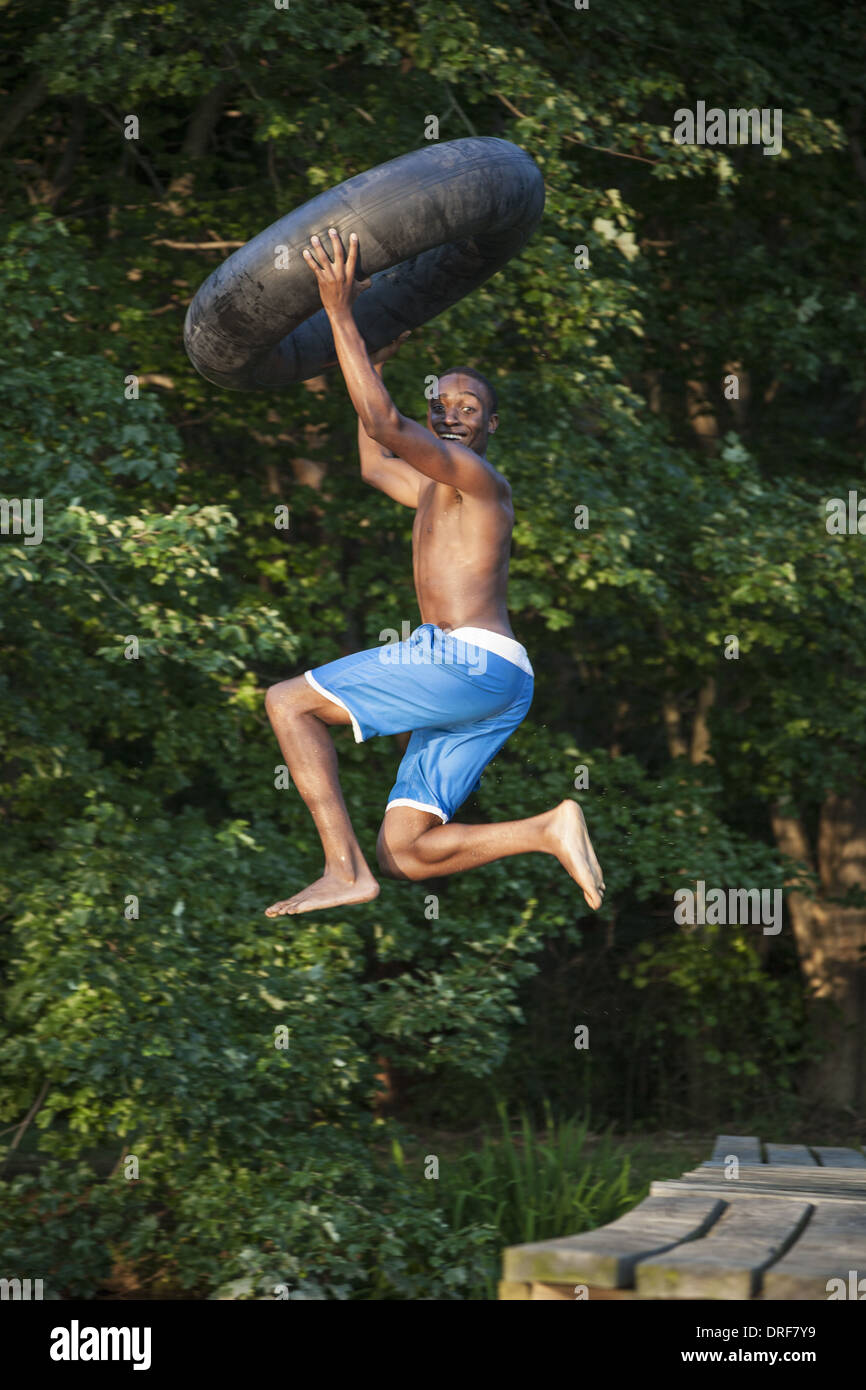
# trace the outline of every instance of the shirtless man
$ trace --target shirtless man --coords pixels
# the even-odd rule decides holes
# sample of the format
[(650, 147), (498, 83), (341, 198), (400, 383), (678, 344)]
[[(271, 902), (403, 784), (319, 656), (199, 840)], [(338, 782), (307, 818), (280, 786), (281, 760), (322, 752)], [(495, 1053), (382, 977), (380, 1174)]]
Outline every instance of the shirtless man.
[(568, 798), (544, 813), (523, 820), (479, 825), (452, 824), (451, 816), (479, 784), (480, 774), (524, 717), (532, 701), (533, 673), (527, 655), (512, 633), (505, 599), (514, 514), (508, 481), (485, 459), (488, 437), (498, 426), (494, 388), (472, 369), (453, 369), (439, 379), (439, 397), (430, 402), (426, 429), (397, 411), (384, 385), (382, 367), (397, 343), (370, 359), (351, 310), (356, 296), (370, 284), (355, 281), (359, 242), (353, 232), (347, 257), (336, 230), (330, 229), (331, 256), (317, 236), (304, 252), (332, 327), (339, 364), (358, 417), (362, 477), (396, 501), (417, 510), (413, 530), (414, 579), (422, 622), (407, 641), (353, 654), (271, 687), (265, 697), (268, 714), (293, 781), (312, 816), (324, 848), (324, 875), (293, 896), (266, 909), (272, 917), (371, 901), (380, 891), (352, 828), (339, 783), (336, 754), (327, 725), (351, 725), (358, 743), (373, 735), (412, 731), (379, 833), (376, 854), (383, 875), (416, 881), (460, 872), (512, 855), (536, 851), (554, 856), (582, 889), (589, 907), (600, 908), (605, 886), (580, 807)]

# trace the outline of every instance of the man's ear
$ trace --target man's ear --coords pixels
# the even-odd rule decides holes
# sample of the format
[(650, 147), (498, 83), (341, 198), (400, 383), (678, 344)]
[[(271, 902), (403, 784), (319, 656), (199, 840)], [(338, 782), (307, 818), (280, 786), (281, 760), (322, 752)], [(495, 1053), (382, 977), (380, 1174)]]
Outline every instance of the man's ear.
[(497, 412), (490, 415), (488, 422), (488, 433), (494, 433), (498, 427), (499, 419)]

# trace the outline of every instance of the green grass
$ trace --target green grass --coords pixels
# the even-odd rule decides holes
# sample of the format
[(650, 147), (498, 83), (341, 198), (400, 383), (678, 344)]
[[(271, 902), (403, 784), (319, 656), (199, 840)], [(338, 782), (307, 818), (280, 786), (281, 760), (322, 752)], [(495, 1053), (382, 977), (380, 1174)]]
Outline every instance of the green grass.
[[(651, 1180), (679, 1173), (696, 1161), (693, 1147), (685, 1145), (662, 1152), (652, 1144), (615, 1141), (609, 1131), (593, 1135), (588, 1117), (556, 1124), (547, 1105), (542, 1129), (535, 1129), (525, 1111), (514, 1121), (502, 1103), (498, 1104), (499, 1132), (483, 1131), (480, 1144), (470, 1152), (440, 1159), (439, 1180), (426, 1183), (431, 1197), (455, 1232), (469, 1225), (482, 1224), (495, 1229), (497, 1253), (492, 1256), (484, 1285), (467, 1292), (467, 1298), (494, 1299), (501, 1266), (501, 1252), (506, 1246), (561, 1237), (597, 1228), (623, 1215), (647, 1195)], [(395, 1145), (394, 1158), (401, 1167), (406, 1161), (399, 1145)], [(699, 1156), (708, 1156), (706, 1141), (700, 1141)]]

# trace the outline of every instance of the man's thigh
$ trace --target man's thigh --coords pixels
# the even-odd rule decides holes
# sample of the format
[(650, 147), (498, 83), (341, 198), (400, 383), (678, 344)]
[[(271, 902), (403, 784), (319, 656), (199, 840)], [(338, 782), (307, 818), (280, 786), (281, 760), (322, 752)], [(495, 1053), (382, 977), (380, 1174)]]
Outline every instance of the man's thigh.
[(453, 721), (479, 721), (508, 704), (508, 688), (502, 681), (502, 671), (508, 672), (508, 664), (500, 661), (499, 677), (450, 659), (451, 654), (430, 624), (420, 626), (408, 641), (367, 649), (310, 670), (306, 676), (323, 695), (329, 695), (351, 713), (357, 743), (373, 736), (434, 729)]

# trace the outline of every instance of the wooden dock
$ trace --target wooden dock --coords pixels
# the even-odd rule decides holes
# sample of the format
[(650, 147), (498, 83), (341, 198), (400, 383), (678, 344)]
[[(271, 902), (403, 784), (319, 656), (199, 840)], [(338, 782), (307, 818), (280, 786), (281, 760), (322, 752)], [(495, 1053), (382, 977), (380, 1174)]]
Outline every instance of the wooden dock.
[(506, 1248), (498, 1297), (507, 1300), (589, 1299), (594, 1300), (823, 1300), (858, 1297), (866, 1300), (866, 1154), (862, 1149), (776, 1144), (763, 1145), (754, 1137), (720, 1135), (711, 1158), (678, 1179), (652, 1182), (649, 1196), (624, 1217), (588, 1233)]

